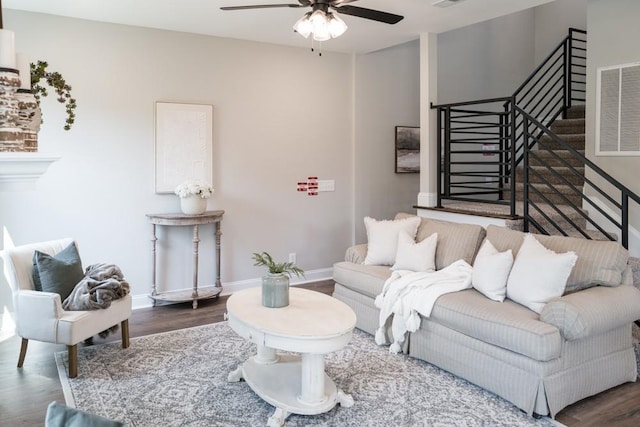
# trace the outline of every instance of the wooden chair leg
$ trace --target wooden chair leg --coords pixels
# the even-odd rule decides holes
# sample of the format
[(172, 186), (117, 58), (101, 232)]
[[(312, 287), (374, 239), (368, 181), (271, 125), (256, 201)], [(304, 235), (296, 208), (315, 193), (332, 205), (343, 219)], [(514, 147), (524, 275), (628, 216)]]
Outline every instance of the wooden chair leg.
[(129, 326), (128, 319), (121, 321), (121, 328), (122, 344), (122, 348), (128, 348), (130, 344), (129, 339)]
[(28, 343), (28, 339), (22, 338), (21, 346), (18, 363), (17, 368), (22, 368), (26, 354)]
[(68, 348), (69, 373), (69, 378), (73, 378), (77, 377), (78, 371), (77, 347), (78, 345), (69, 345)]

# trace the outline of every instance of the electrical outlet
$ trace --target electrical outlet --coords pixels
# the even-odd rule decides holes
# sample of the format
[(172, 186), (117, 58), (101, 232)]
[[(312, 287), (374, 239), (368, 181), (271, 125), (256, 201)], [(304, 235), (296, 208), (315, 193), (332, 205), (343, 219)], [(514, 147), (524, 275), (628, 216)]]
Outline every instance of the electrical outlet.
[(289, 262), (295, 264), (297, 260), (296, 253), (290, 253), (289, 256)]

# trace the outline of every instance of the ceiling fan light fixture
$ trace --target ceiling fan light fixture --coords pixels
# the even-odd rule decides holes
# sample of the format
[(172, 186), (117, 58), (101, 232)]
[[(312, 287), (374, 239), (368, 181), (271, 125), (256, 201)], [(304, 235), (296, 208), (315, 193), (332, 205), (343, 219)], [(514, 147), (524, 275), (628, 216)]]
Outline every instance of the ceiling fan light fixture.
[(328, 13), (328, 27), (329, 33), (332, 38), (336, 38), (343, 34), (348, 28), (345, 22), (335, 13)]
[(314, 11), (311, 15), (309, 19), (311, 23), (312, 27), (312, 32), (314, 40), (319, 41), (325, 41), (331, 38), (329, 31), (328, 19), (326, 14), (323, 10), (319, 9)]
[(308, 12), (294, 24), (293, 29), (299, 34), (305, 38), (308, 38), (312, 31), (313, 27), (309, 18), (311, 16), (311, 12)]

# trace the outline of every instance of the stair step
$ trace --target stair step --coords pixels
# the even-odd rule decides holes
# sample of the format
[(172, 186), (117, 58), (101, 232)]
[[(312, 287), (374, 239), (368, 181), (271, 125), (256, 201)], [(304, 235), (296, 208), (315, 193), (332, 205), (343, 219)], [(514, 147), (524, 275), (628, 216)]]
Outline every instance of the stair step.
[(560, 136), (566, 134), (585, 134), (585, 123), (586, 121), (583, 117), (578, 119), (560, 119), (553, 122), (550, 128), (552, 132)]
[[(532, 156), (531, 155), (530, 161), (531, 165), (543, 165), (542, 161), (543, 161), (551, 166), (566, 166), (566, 164), (553, 155), (556, 154), (561, 158), (567, 161), (569, 165), (578, 167), (579, 166), (583, 166), (583, 164), (580, 160), (573, 157), (572, 153), (567, 150), (556, 150), (552, 153), (548, 151), (544, 150), (537, 150), (536, 155), (542, 160), (540, 161)], [(576, 150), (583, 155), (585, 154), (585, 150)]]
[[(585, 139), (586, 139), (584, 134), (566, 134), (564, 135), (558, 135), (563, 141), (571, 147), (577, 150), (585, 150)], [(562, 150), (566, 148), (555, 141), (550, 137), (545, 135), (540, 138), (539, 143), (540, 147), (556, 150)]]
[(573, 106), (567, 110), (567, 118), (571, 119), (578, 118), (585, 118), (585, 104), (579, 104)]
[[(564, 204), (568, 203), (557, 193), (559, 192), (565, 196), (569, 201), (577, 206), (582, 206), (582, 199), (581, 194), (576, 193), (568, 185), (555, 185), (551, 188), (549, 185), (537, 183), (530, 184), (547, 198), (547, 200), (543, 199), (541, 195), (534, 191), (530, 190), (529, 195), (530, 199), (536, 202), (558, 204)], [(520, 185), (516, 192), (516, 200), (521, 201), (523, 200), (523, 192)], [(509, 201), (510, 191), (504, 191), (504, 199)], [(577, 190), (582, 194), (582, 186), (576, 186)]]
[[(533, 183), (543, 183), (546, 181), (555, 184), (566, 184), (561, 178), (544, 166), (535, 165), (530, 167), (537, 173), (529, 172), (529, 180)], [(580, 186), (584, 185), (584, 167), (575, 167), (576, 171), (581, 175), (577, 175), (569, 167), (556, 166), (552, 169), (558, 173), (573, 185)], [(522, 182), (524, 169), (522, 166), (518, 166), (517, 169), (517, 177), (516, 175), (517, 182)]]
[[(583, 231), (588, 235), (591, 240), (606, 241), (617, 240), (617, 237), (615, 233), (608, 233), (607, 232), (608, 236), (604, 234), (598, 230), (585, 230), (583, 227)], [(530, 224), (529, 231), (533, 233), (547, 234), (552, 235), (564, 235), (551, 227), (546, 227), (541, 224), (544, 230), (539, 230), (532, 224)], [(567, 236), (577, 238), (586, 238), (583, 234), (576, 230), (570, 230), (569, 228), (565, 228), (564, 231)]]
[[(560, 229), (566, 232), (571, 232), (576, 231), (576, 227), (580, 229), (586, 229), (587, 221), (585, 217), (568, 205), (562, 205), (560, 204), (551, 206), (547, 204), (537, 203), (535, 205), (551, 219), (549, 220), (537, 209), (531, 205), (529, 208), (529, 215), (545, 230), (550, 234), (555, 235), (561, 235)], [(564, 215), (564, 216), (557, 212), (554, 208), (558, 208)], [(557, 225), (552, 225), (552, 221)], [(581, 211), (586, 214), (585, 210)], [(574, 226), (571, 222), (575, 224)]]

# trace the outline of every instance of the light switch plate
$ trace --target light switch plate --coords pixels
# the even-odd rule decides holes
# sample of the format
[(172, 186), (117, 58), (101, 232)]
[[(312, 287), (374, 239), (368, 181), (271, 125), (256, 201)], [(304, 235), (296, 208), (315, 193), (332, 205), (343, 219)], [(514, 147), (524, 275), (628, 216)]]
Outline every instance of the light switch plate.
[(321, 192), (335, 191), (335, 181), (333, 180), (318, 180), (318, 191)]

